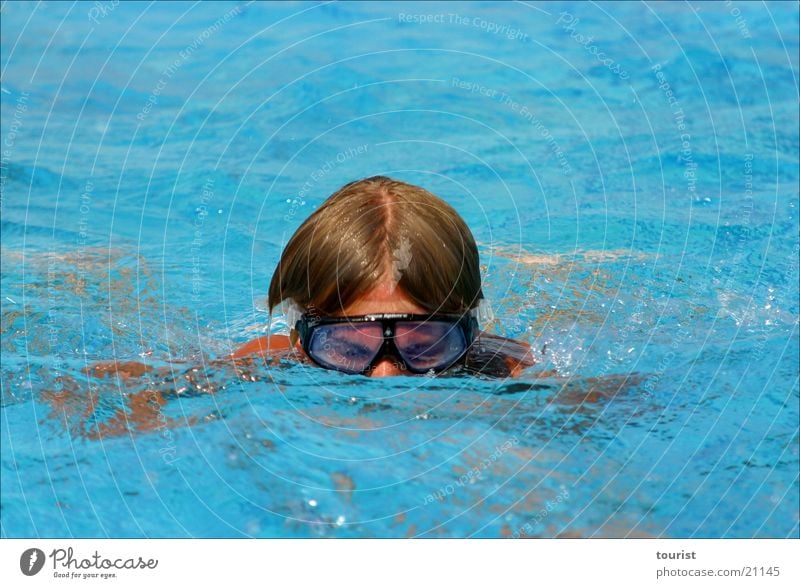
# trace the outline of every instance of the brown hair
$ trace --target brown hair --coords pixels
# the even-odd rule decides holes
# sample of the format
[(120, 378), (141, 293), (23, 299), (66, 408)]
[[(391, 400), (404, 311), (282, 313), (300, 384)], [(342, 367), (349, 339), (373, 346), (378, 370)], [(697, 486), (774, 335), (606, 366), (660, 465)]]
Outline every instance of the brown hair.
[(454, 209), (441, 199), (420, 187), (381, 176), (375, 176), (347, 184), (332, 195), (299, 227), (286, 246), (271, 280), (268, 297), (270, 311), (289, 297), (302, 307), (326, 314), (338, 314), (383, 279), (393, 278), (412, 300), (430, 312), (463, 312), (476, 306), (483, 297), (477, 246), (467, 225)]

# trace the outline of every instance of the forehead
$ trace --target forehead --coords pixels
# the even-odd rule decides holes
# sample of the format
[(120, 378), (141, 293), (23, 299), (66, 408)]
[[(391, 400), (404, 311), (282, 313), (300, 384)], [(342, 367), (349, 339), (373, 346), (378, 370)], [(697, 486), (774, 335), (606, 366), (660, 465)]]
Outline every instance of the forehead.
[(351, 305), (344, 309), (344, 314), (348, 315), (397, 312), (410, 313), (426, 313), (425, 309), (417, 304), (406, 294), (404, 290), (390, 281), (383, 281), (367, 292), (358, 297)]

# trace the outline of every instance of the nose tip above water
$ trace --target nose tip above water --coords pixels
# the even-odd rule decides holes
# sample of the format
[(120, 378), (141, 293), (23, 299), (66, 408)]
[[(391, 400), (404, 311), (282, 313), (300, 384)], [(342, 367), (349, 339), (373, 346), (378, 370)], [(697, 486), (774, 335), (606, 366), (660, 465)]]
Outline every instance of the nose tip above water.
[(392, 358), (384, 357), (367, 373), (371, 377), (381, 377), (402, 375), (410, 373), (404, 369), (404, 367), (400, 361)]

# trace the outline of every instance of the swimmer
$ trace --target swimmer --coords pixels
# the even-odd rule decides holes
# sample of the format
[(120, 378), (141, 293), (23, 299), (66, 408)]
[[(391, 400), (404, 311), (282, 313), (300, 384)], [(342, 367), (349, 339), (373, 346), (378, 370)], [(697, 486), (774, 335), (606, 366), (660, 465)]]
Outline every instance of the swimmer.
[[(316, 367), (375, 377), (419, 374), (464, 373), (498, 378), (517, 377), (535, 361), (529, 344), (485, 333), (486, 318), (477, 247), (469, 228), (452, 207), (424, 189), (381, 176), (350, 183), (335, 193), (301, 225), (285, 247), (268, 289), (269, 313), (282, 304), (290, 327), (288, 335), (271, 334), (248, 342), (229, 355), (203, 363), (203, 368), (233, 368), (239, 380), (254, 381), (260, 377), (258, 370), (250, 370), (262, 360), (274, 364), (283, 358)], [(110, 410), (99, 401), (105, 388), (94, 387), (87, 396), (84, 383), (64, 373), (57, 390), (43, 392), (42, 398), (52, 407), (52, 417), (68, 425), (76, 438), (99, 439), (135, 433), (162, 431), (202, 421), (197, 415), (174, 420), (163, 415), (163, 406), (186, 393), (216, 393), (203, 370), (196, 366), (176, 371), (175, 367), (188, 361), (171, 359), (169, 366), (156, 367), (135, 361), (100, 362), (81, 370), (95, 379), (117, 379), (114, 399), (121, 398), (123, 405)], [(555, 386), (554, 403), (584, 411), (637, 385), (643, 379), (636, 374), (585, 379)], [(541, 370), (529, 375), (536, 378), (559, 377), (554, 370)], [(106, 419), (98, 423), (94, 413), (102, 408)], [(521, 392), (539, 389), (522, 384)], [(153, 383), (139, 390), (143, 378)], [(536, 258), (529, 263), (552, 264)], [(516, 393), (515, 388), (498, 393)], [(132, 393), (118, 394), (131, 387)]]
[(478, 249), (467, 224), (449, 204), (422, 188), (379, 175), (347, 184), (327, 199), (297, 230), (285, 247), (268, 289), (269, 313), (282, 304), (291, 330), (288, 335), (272, 334), (250, 341), (229, 356), (235, 360), (254, 356), (290, 358), (327, 369), (374, 377), (419, 374), (431, 375), (455, 369), (492, 376), (515, 376), (534, 363), (530, 345), (485, 333), (480, 328), (487, 303), (482, 292)]

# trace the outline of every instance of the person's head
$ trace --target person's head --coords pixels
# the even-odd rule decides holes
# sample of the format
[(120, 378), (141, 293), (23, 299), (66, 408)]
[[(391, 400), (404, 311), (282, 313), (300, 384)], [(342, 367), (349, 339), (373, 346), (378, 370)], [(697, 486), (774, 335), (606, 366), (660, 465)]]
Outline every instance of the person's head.
[[(343, 317), (396, 312), (420, 314), (464, 314), (477, 307), (483, 297), (477, 246), (467, 225), (454, 209), (441, 199), (419, 187), (382, 176), (376, 176), (347, 184), (331, 196), (299, 227), (286, 246), (270, 284), (268, 298), (270, 312), (283, 301), (290, 299), (305, 312), (321, 317)], [(395, 358), (383, 357), (369, 372), (370, 376), (403, 373)]]

